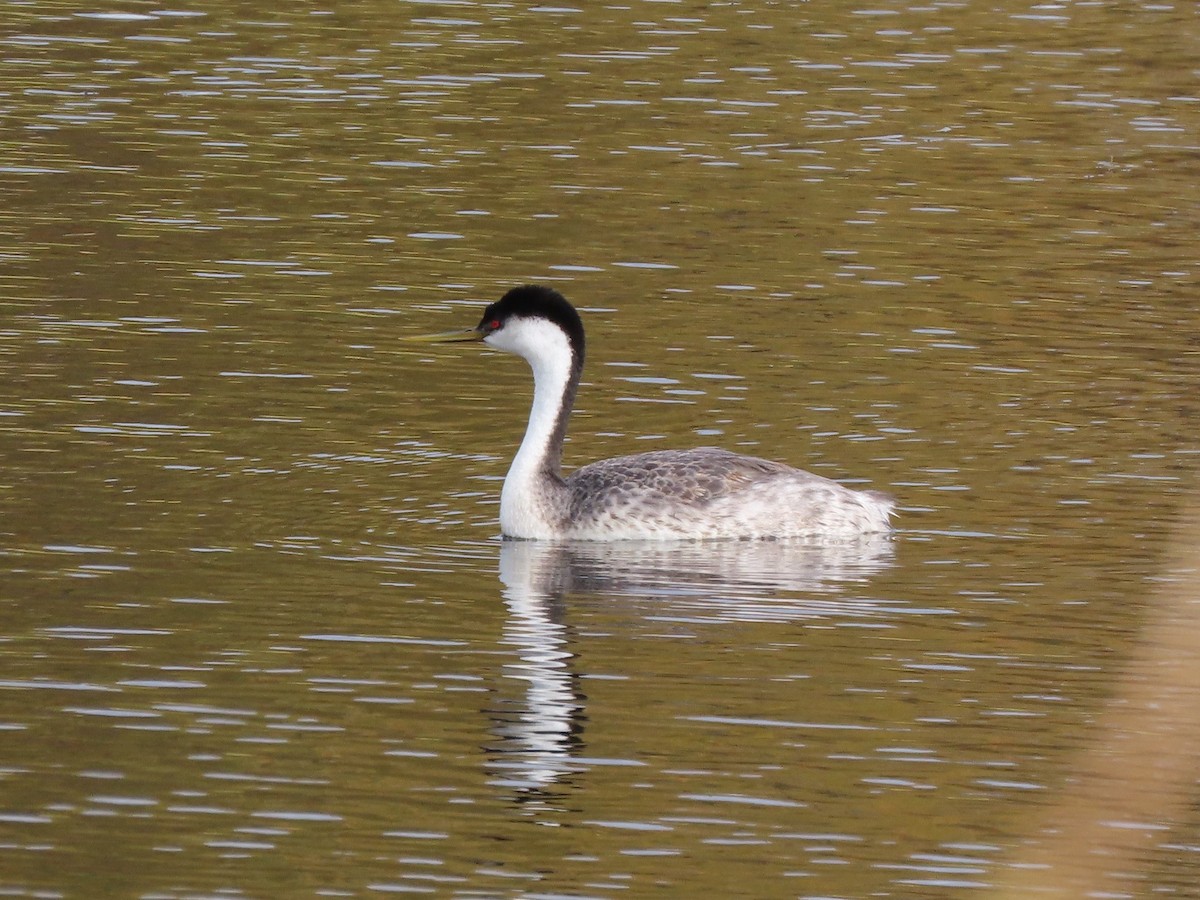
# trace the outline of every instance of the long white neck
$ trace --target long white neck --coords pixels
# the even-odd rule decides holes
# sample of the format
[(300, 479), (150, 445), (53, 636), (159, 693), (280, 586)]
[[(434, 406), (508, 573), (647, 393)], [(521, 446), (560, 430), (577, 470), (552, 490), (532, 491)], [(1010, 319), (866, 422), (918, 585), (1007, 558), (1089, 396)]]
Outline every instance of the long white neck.
[(568, 491), (560, 475), (562, 446), (582, 367), (582, 360), (578, 359), (562, 329), (543, 319), (509, 321), (502, 331), (486, 339), (492, 346), (523, 356), (533, 369), (535, 388), (526, 433), (506, 477), (501, 494), (500, 521), (504, 536), (520, 538), (553, 538), (561, 535), (569, 510)]

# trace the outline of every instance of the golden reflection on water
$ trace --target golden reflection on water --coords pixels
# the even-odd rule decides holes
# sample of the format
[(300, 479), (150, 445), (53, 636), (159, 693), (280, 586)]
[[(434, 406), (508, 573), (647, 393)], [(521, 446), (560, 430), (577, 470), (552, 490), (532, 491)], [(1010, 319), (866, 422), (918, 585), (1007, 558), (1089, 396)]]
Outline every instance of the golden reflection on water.
[(1069, 898), (1134, 894), (1146, 883), (1162, 833), (1173, 831), (1189, 820), (1200, 782), (1200, 506), (1193, 505), (1181, 518), (1160, 578), (1146, 604), (1147, 616), (1133, 653), (1123, 666), (1113, 695), (1088, 731), (1086, 749), (1071, 763), (1065, 786), (1002, 871), (996, 897), (1014, 900), (1032, 895)]

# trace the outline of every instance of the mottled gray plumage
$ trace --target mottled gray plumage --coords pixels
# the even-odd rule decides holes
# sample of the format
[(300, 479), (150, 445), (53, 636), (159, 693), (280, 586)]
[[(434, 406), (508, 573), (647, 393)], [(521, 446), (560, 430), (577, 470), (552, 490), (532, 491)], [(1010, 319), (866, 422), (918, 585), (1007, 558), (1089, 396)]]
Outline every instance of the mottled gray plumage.
[(569, 520), (581, 524), (590, 519), (594, 525), (603, 517), (626, 516), (633, 510), (645, 511), (673, 507), (701, 509), (750, 485), (799, 472), (785, 465), (716, 448), (705, 447), (683, 450), (663, 450), (597, 461), (571, 473), (565, 480), (570, 492)]
[[(843, 531), (855, 532), (880, 530), (875, 506), (892, 502), (879, 492), (856, 492), (823, 477), (774, 461), (738, 454), (718, 448), (703, 447), (684, 450), (662, 450), (598, 461), (573, 472), (564, 480), (571, 500), (562, 525), (570, 532), (595, 536), (641, 529), (660, 537), (777, 537)], [(838, 524), (849, 515), (850, 522)]]

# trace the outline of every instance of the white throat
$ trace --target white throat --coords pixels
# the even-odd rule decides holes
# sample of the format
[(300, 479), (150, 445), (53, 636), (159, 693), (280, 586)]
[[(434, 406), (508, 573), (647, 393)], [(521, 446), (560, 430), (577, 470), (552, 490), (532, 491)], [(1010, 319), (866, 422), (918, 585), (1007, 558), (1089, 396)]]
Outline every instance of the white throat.
[(506, 536), (522, 538), (550, 538), (560, 535), (567, 511), (568, 495), (559, 472), (562, 439), (572, 397), (568, 397), (574, 360), (569, 340), (562, 329), (545, 319), (510, 319), (502, 329), (483, 339), (490, 346), (522, 356), (532, 367), (535, 383), (533, 400), (525, 435), (506, 477), (501, 494), (500, 517), (502, 531)]

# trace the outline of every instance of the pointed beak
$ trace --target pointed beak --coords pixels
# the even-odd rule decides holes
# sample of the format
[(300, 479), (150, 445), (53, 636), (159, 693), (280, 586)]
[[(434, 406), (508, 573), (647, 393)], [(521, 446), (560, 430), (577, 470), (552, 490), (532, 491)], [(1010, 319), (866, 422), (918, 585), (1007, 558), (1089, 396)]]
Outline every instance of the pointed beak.
[(407, 336), (400, 339), (405, 342), (424, 343), (443, 343), (483, 341), (484, 333), (477, 328), (467, 329), (430, 334)]

